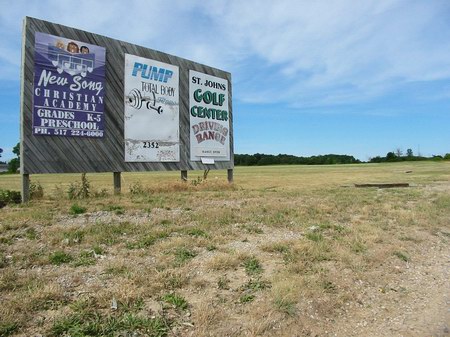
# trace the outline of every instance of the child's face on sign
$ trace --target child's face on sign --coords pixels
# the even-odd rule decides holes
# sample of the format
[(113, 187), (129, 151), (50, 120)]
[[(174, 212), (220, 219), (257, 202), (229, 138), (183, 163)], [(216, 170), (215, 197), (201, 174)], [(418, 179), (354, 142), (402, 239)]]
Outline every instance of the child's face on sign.
[(65, 49), (65, 44), (61, 41), (57, 41), (56, 43), (56, 47), (61, 49)]
[(72, 53), (78, 53), (79, 49), (78, 51), (78, 47), (74, 42), (73, 44), (72, 42), (68, 44), (68, 51)]

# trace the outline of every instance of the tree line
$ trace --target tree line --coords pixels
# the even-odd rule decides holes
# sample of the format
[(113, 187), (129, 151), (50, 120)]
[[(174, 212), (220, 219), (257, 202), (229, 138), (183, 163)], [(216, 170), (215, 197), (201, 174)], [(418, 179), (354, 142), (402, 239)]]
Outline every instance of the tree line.
[(248, 154), (234, 154), (234, 162), (236, 166), (253, 166), (276, 165), (319, 165), (342, 164), (350, 164), (361, 163), (361, 161), (349, 155), (330, 154), (307, 157), (302, 157), (286, 154), (280, 154), (276, 155), (256, 153), (252, 155)]
[[(358, 164), (363, 162), (350, 155), (329, 154), (306, 157), (284, 154), (280, 154), (276, 155), (256, 153), (257, 154), (234, 154), (234, 162), (236, 166), (253, 166), (276, 165), (321, 165), (344, 164)], [(439, 155), (434, 155), (430, 157), (415, 155), (411, 149), (407, 149), (405, 154), (399, 149), (389, 152), (384, 156), (378, 156), (370, 158), (368, 162), (371, 163), (398, 162), (405, 161), (450, 160), (450, 152), (443, 156)], [(11, 159), (8, 163), (8, 173), (16, 173), (20, 167), (20, 142), (14, 147), (12, 152), (16, 155), (16, 158)], [(0, 147), (0, 159), (3, 151)], [(5, 164), (5, 162), (0, 161), (0, 164)]]
[(370, 158), (369, 162), (372, 163), (394, 162), (409, 161), (427, 161), (432, 160), (436, 161), (445, 160), (450, 160), (450, 153), (445, 154), (444, 156), (438, 155), (433, 155), (429, 157), (418, 155), (414, 155), (413, 150), (408, 148), (405, 155), (399, 148), (397, 150), (389, 152), (384, 156), (378, 156)]

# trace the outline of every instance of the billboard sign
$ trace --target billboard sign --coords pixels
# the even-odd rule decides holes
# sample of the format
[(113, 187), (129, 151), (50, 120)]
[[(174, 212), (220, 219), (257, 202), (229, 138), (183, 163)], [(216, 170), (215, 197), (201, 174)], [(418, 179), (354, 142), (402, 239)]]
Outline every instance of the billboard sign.
[(142, 57), (125, 54), (124, 104), (125, 108), (124, 124), (125, 162), (176, 162), (180, 161), (179, 136), (179, 70), (177, 66)]
[(199, 72), (191, 70), (189, 72), (189, 97), (190, 129), (190, 160), (205, 162), (206, 158), (215, 161), (230, 161), (230, 119), (228, 99), (228, 80)]
[(23, 29), (21, 77), (21, 144), (21, 174), (112, 172), (116, 175), (122, 172), (180, 171), (185, 178), (185, 171), (210, 169), (214, 170), (233, 169), (233, 143), (232, 79), (229, 72), (139, 45), (39, 19), (25, 17)]
[(36, 32), (35, 37), (34, 72), (33, 108), (32, 131), (33, 135), (58, 136), (99, 138), (104, 137), (105, 56), (105, 48), (98, 46), (47, 34)]

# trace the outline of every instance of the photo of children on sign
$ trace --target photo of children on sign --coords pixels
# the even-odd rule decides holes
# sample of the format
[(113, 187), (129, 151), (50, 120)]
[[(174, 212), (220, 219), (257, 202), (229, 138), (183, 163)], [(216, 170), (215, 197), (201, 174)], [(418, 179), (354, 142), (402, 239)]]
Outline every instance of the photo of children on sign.
[(106, 49), (102, 47), (47, 34), (35, 32), (34, 90), (33, 117), (33, 135), (88, 137), (95, 138), (104, 137), (104, 94), (105, 72), (105, 55)]

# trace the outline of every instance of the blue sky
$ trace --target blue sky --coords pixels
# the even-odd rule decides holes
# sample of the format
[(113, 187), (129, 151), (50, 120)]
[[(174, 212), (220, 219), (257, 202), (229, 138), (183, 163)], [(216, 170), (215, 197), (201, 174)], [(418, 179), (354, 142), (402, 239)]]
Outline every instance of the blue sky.
[(270, 1), (266, 0), (162, 1), (27, 0), (1, 0), (0, 7), (0, 147), (4, 149), (2, 160), (12, 158), (11, 148), (19, 141), (19, 108), (21, 41), (22, 19), (26, 16), (36, 17), (134, 43), (226, 70), (232, 73), (235, 144), (235, 153), (286, 153), (305, 156), (330, 153), (349, 154), (363, 160), (398, 149), (405, 151), (409, 148), (424, 155), (450, 153), (450, 0), (402, 0)]

